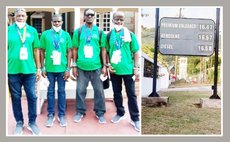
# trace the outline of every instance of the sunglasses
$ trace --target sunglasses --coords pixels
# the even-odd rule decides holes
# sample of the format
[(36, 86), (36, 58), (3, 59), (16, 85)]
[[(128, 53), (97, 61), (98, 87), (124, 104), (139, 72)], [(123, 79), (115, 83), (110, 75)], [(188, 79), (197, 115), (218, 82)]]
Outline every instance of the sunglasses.
[(125, 19), (118, 18), (113, 20), (117, 22), (119, 21), (123, 22), (124, 20)]
[(90, 17), (88, 16), (94, 17), (96, 15), (92, 13), (89, 14), (85, 14), (85, 16)]

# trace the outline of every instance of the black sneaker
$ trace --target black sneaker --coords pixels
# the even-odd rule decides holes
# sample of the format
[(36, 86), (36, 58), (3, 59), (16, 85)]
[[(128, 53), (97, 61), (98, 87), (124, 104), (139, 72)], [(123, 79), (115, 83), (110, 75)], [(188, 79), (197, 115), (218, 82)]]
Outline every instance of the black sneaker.
[(31, 124), (29, 122), (28, 128), (27, 126), (28, 130), (30, 130), (31, 131), (33, 135), (40, 135), (41, 133), (41, 132), (35, 123)]
[(14, 130), (14, 135), (22, 135), (23, 133), (23, 126), (24, 128), (23, 124), (24, 125), (22, 121), (18, 121), (16, 125), (15, 132)]

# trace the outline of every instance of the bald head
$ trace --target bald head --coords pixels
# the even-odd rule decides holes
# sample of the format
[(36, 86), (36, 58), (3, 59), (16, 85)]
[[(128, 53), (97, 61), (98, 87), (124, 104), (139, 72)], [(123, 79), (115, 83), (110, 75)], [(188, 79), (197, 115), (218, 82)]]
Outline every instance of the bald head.
[(124, 12), (118, 11), (116, 11), (113, 15), (113, 19), (117, 18), (115, 17), (120, 17), (125, 18), (125, 16)]
[(84, 16), (86, 16), (88, 14), (95, 14), (95, 11), (92, 9), (88, 8), (84, 10)]
[(54, 14), (52, 17), (52, 21), (62, 21), (62, 16), (59, 14)]
[(26, 15), (26, 10), (23, 8), (16, 8), (14, 14), (16, 15), (20, 13), (25, 13)]

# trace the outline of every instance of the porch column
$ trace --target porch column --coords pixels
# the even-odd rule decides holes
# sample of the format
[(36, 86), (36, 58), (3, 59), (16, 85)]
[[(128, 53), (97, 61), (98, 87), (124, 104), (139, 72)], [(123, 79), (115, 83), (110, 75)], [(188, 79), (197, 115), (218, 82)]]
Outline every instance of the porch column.
[(81, 18), (80, 8), (79, 7), (75, 7), (74, 10), (74, 20), (75, 18), (74, 23), (74, 29), (75, 29), (81, 26), (80, 23), (81, 19), (80, 16)]

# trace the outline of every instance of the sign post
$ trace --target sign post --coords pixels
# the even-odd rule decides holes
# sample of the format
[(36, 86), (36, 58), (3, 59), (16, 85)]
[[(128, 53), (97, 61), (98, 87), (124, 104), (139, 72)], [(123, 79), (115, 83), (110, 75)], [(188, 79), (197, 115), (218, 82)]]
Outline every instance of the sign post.
[(159, 23), (158, 25), (159, 21), (158, 23), (159, 19), (159, 8), (156, 8), (156, 21), (155, 25), (156, 29), (155, 34), (155, 39), (154, 43), (155, 41), (154, 56), (154, 60), (153, 75), (153, 86), (152, 93), (148, 96), (151, 97), (159, 97), (159, 94), (157, 94), (156, 89), (157, 83), (156, 78), (157, 80), (157, 64), (158, 48), (158, 29)]
[(214, 85), (212, 87), (213, 91), (213, 95), (209, 98), (212, 99), (220, 99), (220, 98), (217, 93), (217, 83), (218, 79), (217, 81), (218, 77), (217, 79), (218, 75), (218, 58), (219, 42), (219, 26), (220, 12), (220, 8), (217, 8), (216, 13), (216, 31), (215, 40), (216, 38), (215, 45), (215, 57), (214, 72)]

